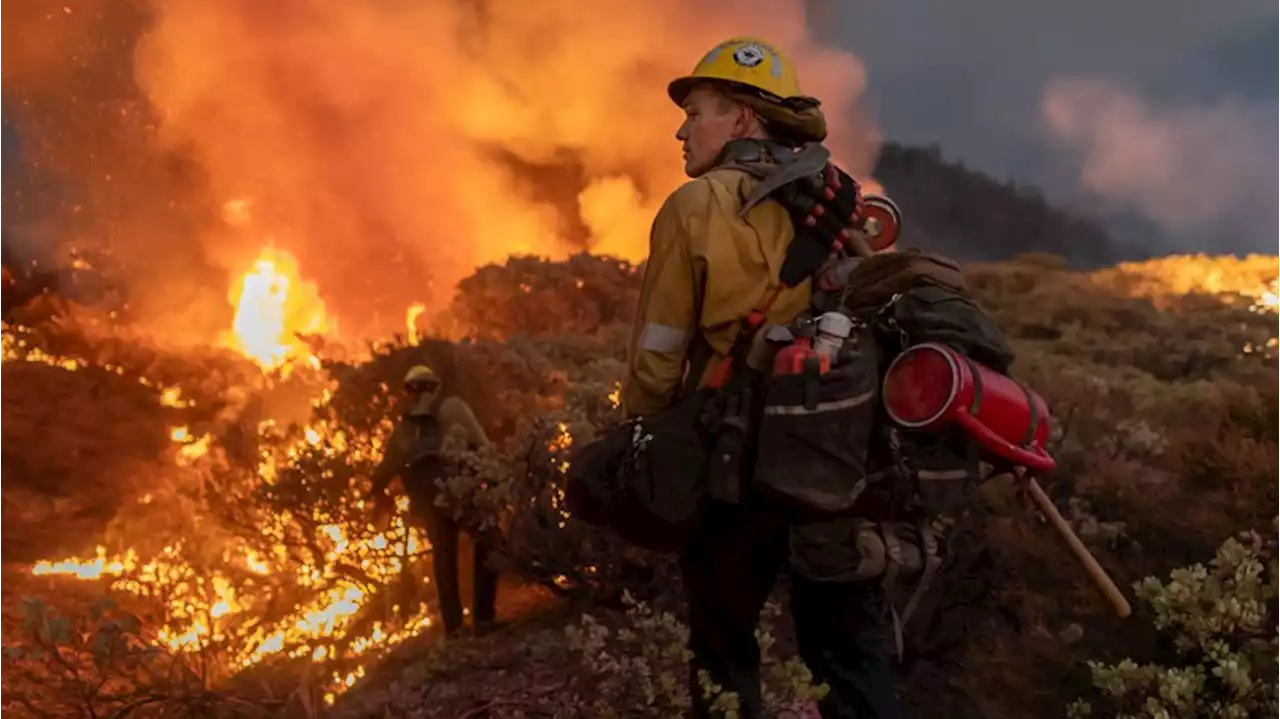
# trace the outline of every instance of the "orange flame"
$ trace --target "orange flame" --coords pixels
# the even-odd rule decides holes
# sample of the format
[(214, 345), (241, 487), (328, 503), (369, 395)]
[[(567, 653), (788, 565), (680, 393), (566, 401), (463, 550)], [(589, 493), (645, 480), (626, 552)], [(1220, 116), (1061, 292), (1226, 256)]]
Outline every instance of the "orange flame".
[[(301, 563), (291, 559), (283, 540), (296, 526), (288, 511), (268, 514), (261, 532), (275, 541), (265, 555), (233, 540), (222, 552), (223, 569), (211, 569), (195, 558), (197, 545), (179, 539), (148, 559), (132, 548), (113, 555), (100, 545), (92, 557), (41, 561), (31, 568), (37, 576), (61, 576), (89, 581), (104, 580), (113, 591), (163, 600), (164, 615), (157, 625), (156, 643), (174, 652), (199, 652), (215, 648), (232, 674), (276, 656), (305, 657), (320, 663), (339, 657), (376, 659), (386, 649), (428, 630), (434, 623), (424, 604), (400, 626), (385, 626), (378, 621), (339, 652), (340, 643), (352, 629), (351, 621), (371, 599), (367, 588), (357, 586), (333, 569), (340, 563), (356, 564), (373, 580), (383, 585), (401, 574), (429, 544), (419, 530), (405, 521), (409, 499), (401, 494), (396, 503), (397, 513), (387, 531), (370, 535), (363, 527), (336, 521), (315, 527), (315, 545), (324, 547), (323, 555)], [(344, 430), (326, 422), (313, 422), (281, 456), (263, 455), (257, 476), (270, 483), (279, 460), (287, 461), (305, 444), (352, 460), (375, 459), (390, 427), (388, 422), (358, 444)], [(260, 615), (278, 584), (311, 591), (311, 597), (295, 605), (289, 613), (266, 622)], [(207, 434), (197, 439), (186, 425), (169, 429), (179, 467), (204, 460), (204, 452), (190, 452), (208, 441)], [(365, 674), (363, 665), (348, 674), (331, 676), (326, 701), (330, 703)], [(355, 510), (349, 518), (360, 517), (364, 495), (354, 483), (344, 501)], [(272, 577), (274, 583), (262, 583), (229, 570), (234, 567), (260, 577)]]
[(406, 310), (406, 327), (409, 344), (413, 345), (417, 345), (421, 339), (418, 330), (417, 325), (419, 317), (426, 311), (426, 306), (421, 303), (414, 303)]
[(288, 252), (269, 246), (264, 248), (249, 270), (231, 287), (230, 300), (236, 308), (230, 345), (268, 370), (279, 367), (291, 359), (311, 356), (308, 348), (296, 335), (301, 334), (327, 334), (330, 330), (330, 323), (315, 285), (300, 279), (296, 259)]

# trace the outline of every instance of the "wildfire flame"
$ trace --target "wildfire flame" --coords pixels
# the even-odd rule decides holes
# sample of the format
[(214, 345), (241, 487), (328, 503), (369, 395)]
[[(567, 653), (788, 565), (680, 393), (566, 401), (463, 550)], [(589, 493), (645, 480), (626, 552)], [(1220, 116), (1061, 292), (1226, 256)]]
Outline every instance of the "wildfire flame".
[[(322, 517), (309, 543), (323, 552), (302, 563), (291, 557), (287, 541), (301, 528), (287, 510), (269, 513), (259, 531), (271, 547), (265, 555), (235, 540), (221, 554), (223, 569), (200, 570), (200, 547), (178, 540), (164, 547), (158, 555), (145, 560), (133, 547), (113, 555), (100, 545), (92, 557), (37, 561), (31, 570), (34, 575), (105, 581), (113, 591), (164, 602), (164, 615), (154, 633), (154, 641), (173, 652), (196, 653), (214, 649), (225, 660), (227, 673), (235, 674), (277, 655), (323, 663), (332, 659), (363, 660), (421, 633), (434, 625), (425, 605), (396, 628), (376, 622), (358, 636), (350, 634), (350, 621), (367, 605), (373, 591), (344, 576), (338, 566), (357, 566), (372, 581), (384, 586), (402, 574), (430, 546), (423, 535), (404, 521), (409, 499), (397, 498), (397, 515), (385, 532), (372, 532), (349, 519)], [(327, 422), (315, 422), (302, 429), (295, 443), (278, 454), (264, 454), (256, 473), (261, 482), (274, 484), (281, 460), (290, 461), (308, 449), (353, 461), (376, 460), (390, 424), (385, 422), (370, 438), (350, 437)], [(170, 428), (176, 466), (188, 466), (208, 456), (209, 435), (195, 436), (186, 425)], [(310, 590), (311, 599), (299, 604), (284, 616), (266, 622), (263, 612), (283, 586)], [(329, 703), (364, 675), (363, 663), (331, 676), (325, 697)], [(353, 479), (342, 505), (350, 518), (364, 515), (366, 507), (360, 488)], [(180, 391), (162, 389), (160, 403), (171, 407), (180, 397)], [(269, 420), (258, 430), (265, 435), (275, 428)], [(143, 496), (138, 503), (150, 504), (151, 496)], [(41, 356), (38, 361), (61, 364)]]
[(1255, 302), (1251, 309), (1256, 312), (1267, 312), (1276, 313), (1280, 308), (1280, 281), (1274, 281), (1267, 288), (1259, 292), (1255, 297)]
[[(275, 656), (322, 662), (347, 659), (346, 669), (332, 675), (325, 698), (329, 703), (364, 675), (363, 661), (430, 628), (434, 622), (423, 604), (395, 627), (377, 622), (355, 635), (349, 623), (368, 603), (375, 589), (344, 578), (337, 567), (355, 565), (377, 585), (385, 585), (403, 573), (430, 547), (418, 530), (406, 524), (407, 497), (397, 499), (398, 513), (386, 531), (376, 532), (355, 519), (367, 515), (362, 490), (353, 479), (341, 502), (344, 517), (323, 518), (308, 543), (321, 551), (302, 561), (290, 553), (287, 539), (296, 540), (301, 525), (286, 511), (273, 511), (263, 518), (260, 538), (233, 537), (221, 554), (223, 569), (212, 569), (201, 559), (208, 547), (178, 539), (150, 557), (132, 546), (112, 555), (100, 545), (91, 556), (39, 561), (32, 568), (32, 574), (104, 582), (112, 591), (161, 602), (164, 609), (152, 631), (153, 642), (171, 651), (221, 657), (226, 675), (242, 671)], [(315, 290), (300, 280), (292, 256), (268, 247), (231, 293), (237, 304), (236, 321), (228, 343), (267, 370), (300, 358), (314, 359), (300, 341), (290, 341), (289, 332), (325, 331), (329, 325)], [(308, 449), (353, 462), (376, 462), (391, 424), (385, 421), (371, 436), (350, 437), (330, 423), (318, 421), (301, 428), (294, 443), (263, 454), (255, 474), (259, 483), (274, 484), (282, 462), (292, 462)], [(40, 363), (74, 372), (92, 365), (84, 359), (56, 356), (34, 346), (23, 327), (3, 326), (3, 360)], [(186, 424), (169, 428), (173, 466), (203, 472), (200, 462), (221, 461), (210, 454), (211, 435), (194, 433)], [(183, 409), (195, 405), (179, 387), (160, 386), (143, 377), (138, 382), (155, 390), (157, 403), (166, 408)], [(283, 586), (306, 590), (311, 598), (267, 620), (267, 608)], [(277, 428), (268, 420), (258, 428), (265, 440)], [(150, 505), (155, 497), (148, 493), (137, 498), (138, 505)], [(312, 403), (320, 408), (330, 399), (327, 391)], [(107, 364), (100, 368), (125, 375), (123, 367)], [(268, 543), (265, 553), (253, 549), (254, 540)]]
[(264, 248), (249, 270), (236, 281), (229, 295), (235, 309), (230, 345), (266, 369), (276, 369), (292, 359), (302, 358), (314, 364), (314, 358), (298, 335), (322, 335), (330, 332), (330, 323), (315, 286), (300, 279), (296, 259), (288, 252), (269, 246)]
[(406, 328), (409, 345), (417, 345), (420, 339), (417, 327), (417, 323), (420, 316), (425, 312), (426, 308), (424, 304), (420, 303), (414, 303), (408, 309), (406, 313)]

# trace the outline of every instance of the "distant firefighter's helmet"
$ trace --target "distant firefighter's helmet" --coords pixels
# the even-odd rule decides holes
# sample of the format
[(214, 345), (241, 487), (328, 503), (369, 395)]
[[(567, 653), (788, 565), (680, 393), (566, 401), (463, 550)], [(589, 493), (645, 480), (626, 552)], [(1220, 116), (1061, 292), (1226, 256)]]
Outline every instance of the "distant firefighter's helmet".
[(404, 384), (406, 388), (418, 390), (435, 388), (439, 386), (440, 380), (433, 370), (428, 365), (415, 365), (409, 369), (404, 378)]

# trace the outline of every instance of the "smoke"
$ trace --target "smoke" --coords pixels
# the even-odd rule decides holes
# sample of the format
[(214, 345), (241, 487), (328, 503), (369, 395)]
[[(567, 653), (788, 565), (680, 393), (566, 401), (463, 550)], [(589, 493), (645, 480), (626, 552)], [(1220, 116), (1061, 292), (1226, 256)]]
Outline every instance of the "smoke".
[(156, 330), (177, 332), (185, 327), (218, 327), (231, 316), (222, 293), (211, 295), (210, 288), (228, 286), (226, 271), (209, 263), (198, 232), (215, 217), (205, 209), (201, 170), (180, 155), (158, 152), (154, 146), (154, 113), (133, 83), (133, 45), (150, 21), (146, 8), (135, 2), (70, 2), (54, 4), (24, 2), (3, 4), (3, 77), (5, 174), (3, 192), (5, 260), (37, 265), (41, 269), (70, 265), (77, 252), (94, 258), (94, 267), (128, 286), (128, 313), (145, 318)]
[(1159, 108), (1107, 81), (1088, 79), (1056, 79), (1047, 86), (1042, 99), (1042, 115), (1057, 139), (1084, 154), (1080, 179), (1085, 188), (1116, 204), (1137, 210), (1191, 247), (1219, 246), (1232, 234), (1237, 244), (1242, 235), (1259, 250), (1275, 252), (1277, 196), (1275, 109), (1228, 99), (1212, 106)]
[[(646, 253), (649, 221), (667, 193), (684, 180), (674, 134), (681, 115), (664, 94), (668, 80), (688, 72), (706, 50), (731, 35), (758, 34), (779, 45), (797, 65), (804, 90), (822, 99), (832, 128), (831, 148), (853, 171), (866, 173), (875, 155), (869, 122), (855, 111), (866, 77), (853, 55), (819, 47), (809, 39), (802, 1), (758, 0), (727, 5), (686, 0), (567, 2), (381, 0), (358, 3), (324, 0), (188, 0), (143, 6), (111, 2), (83, 12), (72, 2), (64, 15), (5, 8), (6, 20), (32, 26), (30, 37), (5, 35), (32, 58), (17, 68), (28, 94), (39, 94), (42, 112), (21, 125), (23, 134), (41, 138), (43, 153), (102, 213), (115, 218), (108, 238), (134, 285), (151, 287), (153, 325), (204, 333), (229, 326), (228, 288), (267, 244), (291, 251), (345, 331), (363, 333), (401, 327), (406, 306), (418, 300), (438, 307), (449, 299), (455, 282), (478, 266), (520, 251), (557, 257), (585, 248), (638, 260)], [(72, 81), (95, 99), (91, 106), (59, 96)], [(6, 94), (10, 94), (11, 52), (5, 48)]]

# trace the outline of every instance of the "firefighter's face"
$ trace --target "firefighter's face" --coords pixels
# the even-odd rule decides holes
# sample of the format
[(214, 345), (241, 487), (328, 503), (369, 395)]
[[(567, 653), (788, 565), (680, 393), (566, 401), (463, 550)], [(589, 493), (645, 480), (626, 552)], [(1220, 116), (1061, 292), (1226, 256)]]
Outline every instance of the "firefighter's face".
[(411, 401), (419, 401), (434, 397), (439, 388), (438, 382), (423, 381), (406, 384), (406, 393)]
[(731, 140), (760, 134), (759, 124), (750, 108), (740, 103), (734, 102), (708, 85), (698, 85), (690, 92), (683, 105), (687, 117), (675, 135), (681, 141), (686, 175), (696, 178), (712, 169), (717, 157), (726, 143)]

